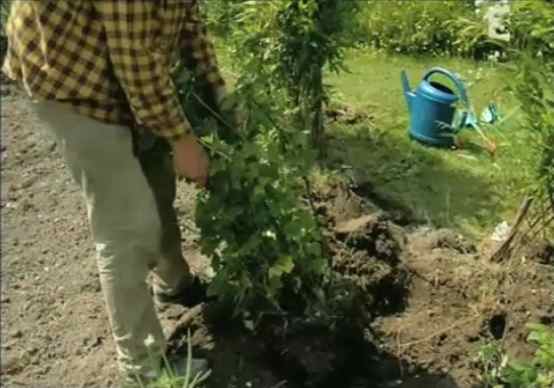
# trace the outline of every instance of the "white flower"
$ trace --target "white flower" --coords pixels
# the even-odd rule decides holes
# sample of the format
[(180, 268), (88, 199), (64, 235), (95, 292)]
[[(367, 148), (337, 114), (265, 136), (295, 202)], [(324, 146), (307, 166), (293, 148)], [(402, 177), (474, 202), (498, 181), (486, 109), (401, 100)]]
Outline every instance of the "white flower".
[(270, 238), (274, 240), (276, 239), (276, 233), (271, 230), (266, 230), (263, 234), (264, 237)]
[(144, 341), (144, 345), (148, 348), (152, 348), (155, 343), (155, 340), (153, 335), (151, 334), (149, 334)]

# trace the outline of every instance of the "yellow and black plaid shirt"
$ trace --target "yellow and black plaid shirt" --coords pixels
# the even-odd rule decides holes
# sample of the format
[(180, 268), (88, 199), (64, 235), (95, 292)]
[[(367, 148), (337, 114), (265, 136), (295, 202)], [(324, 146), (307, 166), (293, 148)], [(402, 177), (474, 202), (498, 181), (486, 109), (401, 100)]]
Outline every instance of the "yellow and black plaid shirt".
[(151, 130), (157, 135), (172, 139), (190, 131), (190, 125), (183, 112), (171, 76), (171, 69), (178, 58), (184, 59), (186, 65), (211, 86), (215, 93), (221, 93), (224, 83), (217, 66), (213, 48), (200, 17), (196, 0), (20, 0), (13, 3), (7, 24), (8, 50), (3, 69), (7, 76), (20, 83), (31, 97), (39, 99), (52, 99), (69, 102), (81, 113), (106, 122), (127, 125), (137, 124)]

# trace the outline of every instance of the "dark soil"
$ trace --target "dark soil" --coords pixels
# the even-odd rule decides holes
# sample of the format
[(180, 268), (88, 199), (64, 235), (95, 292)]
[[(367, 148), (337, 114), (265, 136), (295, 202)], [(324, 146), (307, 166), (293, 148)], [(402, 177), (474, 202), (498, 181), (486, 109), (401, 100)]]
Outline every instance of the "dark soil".
[[(526, 255), (502, 263), (491, 263), (475, 245), (452, 231), (410, 226), (409, 218), (400, 218), (393, 207), (384, 209), (367, 199), (363, 190), (336, 183), (317, 187), (316, 204), (327, 225), (336, 279), (328, 292), (334, 316), (308, 322), (284, 316), (268, 323), (255, 333), (219, 313), (211, 316), (206, 305), (188, 310), (175, 306), (160, 312), (174, 353), (183, 353), (188, 330), (193, 334), (194, 353), (208, 357), (214, 370), (208, 388), (348, 387), (461, 388), (478, 386), (479, 367), (474, 360), (481, 345), (498, 339), (513, 357), (528, 357), (532, 349), (525, 343), (527, 322), (554, 323), (554, 271), (551, 244), (530, 249)], [(2, 387), (116, 387), (118, 381), (114, 350), (98, 281), (92, 243), (89, 238), (81, 196), (67, 173), (55, 144), (44, 134), (21, 96), (2, 87), (1, 204), (2, 213), (1, 376)], [(194, 199), (193, 190), (184, 183), (179, 186), (178, 208), (186, 241), (184, 248), (194, 270), (201, 274), (208, 270), (208, 261), (198, 254), (191, 214)], [(478, 245), (490, 247), (492, 242)]]

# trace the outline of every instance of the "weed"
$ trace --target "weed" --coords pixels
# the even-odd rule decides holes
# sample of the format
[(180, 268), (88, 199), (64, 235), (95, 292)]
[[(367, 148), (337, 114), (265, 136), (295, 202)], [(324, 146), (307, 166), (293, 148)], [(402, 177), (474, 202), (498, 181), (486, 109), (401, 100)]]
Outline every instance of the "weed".
[(544, 325), (538, 324), (529, 324), (530, 333), (527, 340), (538, 347), (532, 360), (527, 362), (522, 361), (510, 360), (507, 355), (503, 352), (499, 343), (495, 342), (484, 345), (480, 350), (478, 354), (478, 361), (482, 371), (482, 381), (486, 388), (551, 388), (554, 383), (554, 330)]
[[(192, 348), (192, 339), (190, 329), (187, 334), (187, 357), (184, 362), (185, 364), (184, 375), (179, 376), (174, 367), (169, 361), (165, 355), (163, 357), (163, 365), (160, 377), (153, 382), (145, 383), (139, 378), (137, 378), (139, 388), (201, 388), (204, 382), (208, 379), (211, 374), (211, 370), (207, 370), (202, 372), (194, 372), (192, 368), (193, 355)], [(145, 342), (145, 344), (149, 348), (152, 344), (153, 340), (150, 336)]]
[(507, 356), (502, 352), (501, 345), (497, 342), (490, 342), (481, 347), (478, 353), (478, 364), (480, 365), (482, 372), (481, 378), (485, 388), (499, 388), (503, 387), (498, 383), (501, 379), (503, 369), (505, 368), (508, 360)]

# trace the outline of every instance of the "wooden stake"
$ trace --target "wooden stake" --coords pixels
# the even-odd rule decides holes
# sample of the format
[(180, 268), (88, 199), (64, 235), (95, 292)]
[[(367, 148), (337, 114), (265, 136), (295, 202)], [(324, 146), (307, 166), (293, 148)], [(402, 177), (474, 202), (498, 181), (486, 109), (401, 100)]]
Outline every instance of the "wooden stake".
[(513, 224), (511, 228), (508, 236), (505, 240), (495, 251), (491, 256), (490, 260), (494, 262), (500, 262), (504, 260), (506, 255), (509, 253), (511, 247), (510, 247), (515, 238), (520, 227), (529, 211), (534, 199), (533, 197), (526, 197), (520, 207), (517, 215)]

